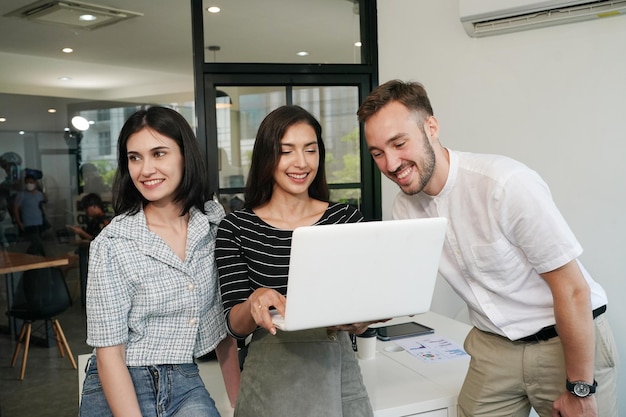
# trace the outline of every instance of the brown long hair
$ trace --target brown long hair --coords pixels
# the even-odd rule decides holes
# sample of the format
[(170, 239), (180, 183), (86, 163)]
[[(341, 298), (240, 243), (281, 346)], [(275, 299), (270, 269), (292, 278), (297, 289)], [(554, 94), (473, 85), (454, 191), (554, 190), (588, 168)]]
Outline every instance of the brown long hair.
[(268, 114), (260, 124), (253, 149), (250, 168), (244, 192), (245, 202), (245, 207), (252, 209), (267, 203), (271, 198), (274, 186), (274, 172), (278, 164), (281, 154), (281, 140), (290, 127), (299, 123), (305, 123), (312, 127), (316, 133), (319, 156), (319, 165), (317, 173), (308, 190), (309, 197), (328, 202), (329, 194), (325, 171), (325, 149), (322, 137), (322, 127), (313, 115), (298, 105), (280, 106)]

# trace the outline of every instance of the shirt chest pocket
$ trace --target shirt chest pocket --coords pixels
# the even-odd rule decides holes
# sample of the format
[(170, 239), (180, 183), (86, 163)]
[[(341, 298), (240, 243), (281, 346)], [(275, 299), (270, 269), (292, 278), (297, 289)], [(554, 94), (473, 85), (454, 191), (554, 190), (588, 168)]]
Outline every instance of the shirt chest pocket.
[(525, 255), (517, 248), (504, 239), (500, 239), (494, 243), (483, 245), (475, 245), (471, 247), (475, 262), (475, 278), (488, 285), (491, 289), (500, 291), (504, 288), (512, 286), (518, 286), (515, 284), (521, 280), (526, 279), (531, 269), (530, 265), (525, 260)]

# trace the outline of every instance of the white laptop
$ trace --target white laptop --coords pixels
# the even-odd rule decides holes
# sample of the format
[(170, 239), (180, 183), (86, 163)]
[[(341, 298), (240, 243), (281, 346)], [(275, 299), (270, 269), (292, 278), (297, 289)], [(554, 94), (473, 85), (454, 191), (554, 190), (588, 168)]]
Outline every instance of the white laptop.
[(423, 313), (430, 309), (447, 223), (446, 218), (396, 220), (301, 227), (294, 230), (291, 249), (285, 318), (273, 311), (273, 323), (280, 329), (289, 331), (369, 321)]

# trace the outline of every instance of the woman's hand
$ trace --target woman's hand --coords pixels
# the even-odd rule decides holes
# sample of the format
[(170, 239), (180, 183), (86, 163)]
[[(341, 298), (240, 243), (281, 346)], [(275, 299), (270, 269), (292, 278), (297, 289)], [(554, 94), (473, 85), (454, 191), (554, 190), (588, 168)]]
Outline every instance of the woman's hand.
[(271, 316), (269, 312), (271, 306), (278, 311), (278, 313), (284, 316), (285, 312), (286, 297), (275, 290), (267, 288), (260, 288), (255, 290), (246, 301), (249, 314), (257, 325), (267, 330), (270, 334), (275, 335), (276, 333), (276, 329), (272, 322)]

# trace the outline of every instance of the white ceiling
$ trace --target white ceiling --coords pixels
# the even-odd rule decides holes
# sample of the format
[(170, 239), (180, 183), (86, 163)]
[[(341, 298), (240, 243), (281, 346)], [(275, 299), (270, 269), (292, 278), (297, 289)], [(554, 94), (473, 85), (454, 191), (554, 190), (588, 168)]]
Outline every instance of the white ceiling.
[[(4, 17), (7, 13), (31, 3), (31, 0), (1, 0), (0, 8), (0, 92), (8, 93), (107, 100), (114, 100), (151, 95), (155, 93), (176, 93), (193, 91), (190, 14), (189, 2), (175, 0), (98, 0), (98, 4), (141, 12), (144, 16), (92, 31), (38, 23), (14, 17)], [(60, 50), (68, 45), (76, 52), (66, 55)], [(59, 81), (62, 76), (72, 77), (71, 81)]]
[[(15, 17), (5, 17), (8, 13), (34, 2), (34, 0), (1, 0), (0, 5), (0, 93), (72, 98), (90, 100), (112, 100), (133, 101), (139, 98), (160, 97), (170, 101), (193, 100), (193, 87), (190, 0), (80, 0), (89, 3), (141, 13), (143, 16), (90, 31), (39, 23)], [(220, 45), (222, 49), (216, 53), (206, 51), (205, 58), (208, 62), (216, 61), (289, 62), (348, 62), (359, 52), (352, 45), (339, 40), (358, 37), (358, 16), (353, 13), (353, 0), (345, 0), (203, 0), (205, 5), (219, 4), (223, 11), (215, 16), (205, 12), (205, 45)], [(311, 50), (311, 57), (295, 58), (295, 50)], [(64, 46), (74, 48), (74, 54), (64, 54), (61, 50)], [(64, 76), (71, 77), (70, 81), (58, 80)]]

